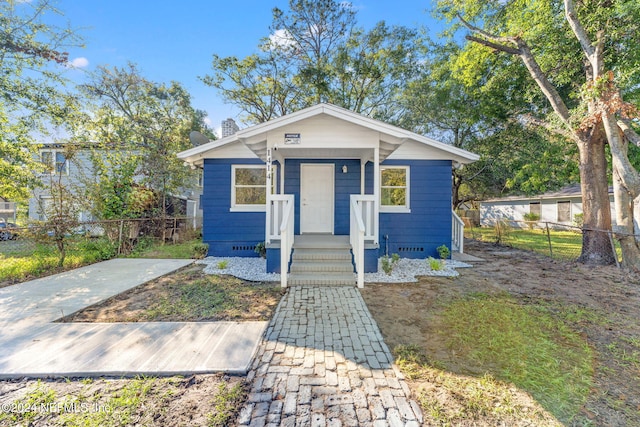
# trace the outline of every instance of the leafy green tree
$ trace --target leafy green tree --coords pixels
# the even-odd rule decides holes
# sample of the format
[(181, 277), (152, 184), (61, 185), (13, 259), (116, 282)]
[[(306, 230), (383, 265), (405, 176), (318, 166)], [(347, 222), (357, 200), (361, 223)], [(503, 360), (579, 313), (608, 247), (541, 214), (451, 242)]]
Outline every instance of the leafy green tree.
[(512, 106), (523, 103), (517, 93), (512, 95), (510, 105), (501, 100), (505, 93), (505, 87), (467, 86), (459, 78), (454, 66), (462, 48), (453, 43), (429, 45), (425, 60), (420, 65), (420, 76), (408, 83), (402, 99), (404, 112), (400, 121), (401, 126), (430, 136), (459, 148), (465, 149), (481, 155), (480, 160), (462, 168), (453, 167), (452, 198), (454, 210), (464, 203), (516, 192), (528, 194), (542, 192), (576, 180), (577, 156), (556, 136), (539, 128), (528, 126), (518, 120), (518, 109)]
[(73, 108), (73, 102), (60, 89), (65, 82), (63, 75), (68, 59), (65, 49), (79, 44), (79, 36), (68, 27), (60, 27), (46, 23), (50, 16), (62, 14), (47, 0), (29, 1), (0, 1), (0, 198), (19, 200), (29, 197), (29, 189), (39, 184), (38, 175), (42, 170), (37, 160), (37, 147), (34, 140), (37, 134), (44, 135), (52, 125), (60, 125)]
[(528, 97), (530, 105), (528, 114), (522, 114), (521, 119), (540, 125), (576, 144), (579, 153), (584, 215), (583, 247), (580, 262), (606, 264), (615, 261), (607, 233), (597, 230), (610, 230), (611, 224), (608, 195), (607, 162), (604, 146), (608, 143), (612, 153), (618, 225), (627, 235), (620, 235), (625, 265), (640, 270), (640, 251), (634, 237), (630, 201), (640, 193), (640, 182), (637, 173), (628, 162), (625, 143), (640, 139), (630, 126), (631, 108), (621, 100), (627, 90), (632, 98), (637, 97), (638, 77), (637, 67), (640, 56), (635, 48), (639, 38), (640, 12), (632, 1), (620, 0), (604, 4), (594, 1), (581, 2), (577, 9), (573, 0), (566, 0), (562, 3), (541, 1), (527, 2), (488, 2), (473, 0), (443, 0), (438, 3), (440, 12), (449, 19), (455, 19), (469, 31), (464, 55), (460, 56), (459, 71), (468, 84), (486, 84), (495, 78), (503, 85), (509, 85), (509, 75), (520, 75), (525, 69), (531, 78), (519, 89)]
[(79, 140), (93, 142), (95, 150), (93, 157), (97, 178), (103, 217), (136, 215), (140, 207), (134, 203), (139, 197), (138, 184), (154, 191), (157, 196), (157, 211), (164, 217), (167, 211), (169, 197), (194, 181), (194, 172), (186, 168), (175, 154), (189, 147), (189, 133), (194, 130), (211, 133), (203, 122), (204, 114), (191, 107), (191, 97), (179, 83), (173, 82), (168, 85), (152, 82), (141, 76), (135, 65), (131, 64), (123, 68), (99, 67), (89, 82), (80, 86), (82, 93), (93, 102), (85, 117), (73, 124), (74, 137)]
[(245, 58), (213, 56), (213, 74), (202, 77), (203, 82), (219, 90), (225, 100), (238, 106), (246, 115), (245, 122), (260, 123), (321, 102), (328, 102), (379, 119), (393, 121), (400, 116), (399, 96), (404, 85), (414, 74), (420, 59), (418, 55), (422, 41), (417, 31), (399, 26), (388, 26), (382, 21), (369, 31), (356, 27), (356, 12), (349, 4), (332, 0), (315, 1), (303, 0), (289, 0), (289, 10), (274, 9), (270, 36), (262, 39), (256, 53)]

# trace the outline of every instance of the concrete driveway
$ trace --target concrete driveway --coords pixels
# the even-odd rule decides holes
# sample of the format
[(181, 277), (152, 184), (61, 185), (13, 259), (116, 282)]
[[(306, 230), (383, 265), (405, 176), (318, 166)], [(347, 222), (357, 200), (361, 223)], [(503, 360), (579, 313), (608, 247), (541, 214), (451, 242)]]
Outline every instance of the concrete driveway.
[(48, 377), (126, 375), (167, 375), (216, 372), (246, 373), (268, 322), (166, 322), (134, 323), (50, 323), (57, 319), (190, 264), (191, 260), (115, 259), (0, 289), (0, 378), (25, 377)]

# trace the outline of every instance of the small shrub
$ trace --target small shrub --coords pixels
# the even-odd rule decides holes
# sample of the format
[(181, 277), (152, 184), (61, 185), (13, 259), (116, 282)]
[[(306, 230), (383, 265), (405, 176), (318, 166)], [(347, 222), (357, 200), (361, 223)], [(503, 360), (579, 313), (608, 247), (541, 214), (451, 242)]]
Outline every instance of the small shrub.
[(427, 259), (430, 269), (433, 271), (439, 271), (443, 269), (443, 263), (439, 260), (432, 257), (430, 257)]
[(529, 229), (533, 229), (534, 225), (540, 220), (541, 216), (538, 214), (533, 212), (529, 212), (524, 214), (523, 217), (529, 228)]
[(495, 240), (495, 245), (504, 244), (508, 238), (510, 233), (510, 227), (506, 220), (501, 220), (496, 222), (494, 226)]
[(400, 258), (400, 256), (396, 253), (394, 253), (390, 258), (387, 254), (381, 258), (381, 265), (384, 272), (388, 275), (390, 275), (395, 267)]
[(221, 270), (223, 270), (227, 268), (229, 264), (228, 260), (222, 260), (217, 263), (217, 268)]
[(206, 257), (208, 252), (209, 246), (208, 244), (204, 243), (196, 243), (193, 247), (194, 254), (194, 258), (197, 259), (202, 259)]
[(584, 224), (584, 215), (583, 213), (579, 213), (574, 215), (573, 220), (575, 226), (582, 228)]
[(436, 248), (439, 255), (442, 260), (448, 259), (450, 255), (450, 251), (448, 247), (444, 244)]
[(254, 252), (258, 253), (261, 258), (266, 258), (266, 247), (265, 242), (259, 242), (255, 247)]

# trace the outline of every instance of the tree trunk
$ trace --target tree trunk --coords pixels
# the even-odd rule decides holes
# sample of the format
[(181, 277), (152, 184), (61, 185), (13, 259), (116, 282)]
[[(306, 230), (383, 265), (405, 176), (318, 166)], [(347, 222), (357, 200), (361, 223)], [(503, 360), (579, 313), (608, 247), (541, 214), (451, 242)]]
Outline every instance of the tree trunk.
[(634, 222), (634, 200), (624, 187), (618, 174), (614, 173), (613, 180), (614, 192), (615, 196), (614, 198), (616, 214), (616, 227), (613, 229), (616, 233), (616, 237), (620, 244), (622, 252), (622, 267), (638, 272), (640, 269), (640, 249), (634, 234), (635, 225)]
[(578, 146), (580, 157), (580, 171), (584, 227), (583, 228), (582, 251), (578, 261), (590, 265), (610, 265), (616, 263), (607, 230), (611, 230), (611, 212), (608, 192), (607, 163), (605, 152), (606, 137), (600, 127), (582, 134)]

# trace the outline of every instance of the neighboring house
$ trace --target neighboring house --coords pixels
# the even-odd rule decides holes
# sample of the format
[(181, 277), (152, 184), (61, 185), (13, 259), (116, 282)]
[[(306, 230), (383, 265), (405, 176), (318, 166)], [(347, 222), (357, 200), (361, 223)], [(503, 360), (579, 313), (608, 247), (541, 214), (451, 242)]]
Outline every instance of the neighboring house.
[[(46, 213), (49, 205), (53, 200), (50, 193), (50, 180), (56, 180), (60, 179), (63, 186), (82, 197), (85, 190), (86, 183), (93, 175), (93, 167), (90, 148), (78, 147), (72, 159), (66, 159), (65, 154), (65, 144), (43, 144), (39, 151), (40, 161), (46, 165), (46, 170), (41, 176), (43, 187), (35, 188), (29, 201), (29, 219), (33, 221), (46, 221)], [(196, 226), (201, 225), (202, 213), (199, 203), (202, 188), (200, 180), (193, 188), (185, 189), (179, 194), (173, 196), (181, 201), (185, 208), (186, 216), (192, 219)], [(79, 209), (78, 220), (81, 222), (94, 220), (90, 206), (85, 206)]]
[(460, 228), (452, 242), (452, 228), (460, 223), (451, 210), (452, 166), (472, 162), (480, 158), (475, 154), (329, 104), (321, 104), (241, 130), (232, 135), (177, 154), (185, 162), (204, 169), (203, 214), (203, 241), (209, 244), (209, 256), (257, 256), (253, 248), (265, 241), (267, 249), (267, 271), (289, 270), (290, 246), (301, 235), (341, 236), (351, 244), (357, 272), (376, 271), (378, 258), (386, 253), (408, 258), (425, 258), (438, 255), (436, 248), (443, 244), (452, 249), (461, 249)]
[(10, 202), (0, 197), (0, 222), (11, 222), (15, 223), (17, 214), (17, 206), (15, 202)]
[[(480, 207), (480, 220), (481, 226), (493, 226), (498, 220), (513, 220), (516, 227), (518, 221), (524, 221), (524, 215), (528, 213), (535, 213), (540, 215), (540, 221), (567, 225), (575, 225), (575, 216), (582, 213), (582, 198), (580, 184), (573, 184), (559, 190), (533, 196), (513, 196), (482, 201)], [(612, 219), (615, 223), (615, 210), (613, 200), (613, 190), (610, 186), (609, 194)]]

